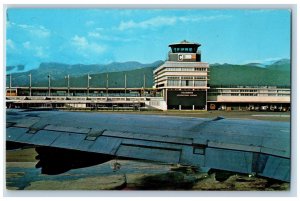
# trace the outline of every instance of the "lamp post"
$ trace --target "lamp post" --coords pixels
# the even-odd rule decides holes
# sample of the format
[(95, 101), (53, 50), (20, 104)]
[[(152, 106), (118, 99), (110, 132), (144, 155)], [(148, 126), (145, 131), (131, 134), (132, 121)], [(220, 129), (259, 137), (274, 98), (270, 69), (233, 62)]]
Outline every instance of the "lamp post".
[(89, 86), (90, 88), (89, 84), (89, 80), (93, 78), (91, 77), (90, 77), (89, 73), (87, 78), (88, 78), (87, 82), (88, 80), (87, 92), (87, 96), (89, 96)]
[(11, 97), (12, 90), (11, 92), (12, 82), (12, 76), (10, 72), (10, 84), (9, 85), (10, 95)]
[(69, 73), (66, 77), (65, 75), (65, 79), (67, 79), (67, 86), (68, 90), (67, 88), (68, 92), (68, 96), (70, 96), (70, 92), (69, 94), (70, 90), (69, 92), (70, 87), (69, 78)]
[(51, 84), (51, 77), (49, 73), (48, 78), (48, 96), (51, 96), (50, 90)]
[(126, 98), (126, 93), (127, 81), (127, 75), (125, 73), (125, 96)]
[(33, 95), (32, 94), (32, 80), (31, 77), (32, 79), (31, 75), (32, 77), (31, 73), (27, 76), (29, 76), (29, 96)]
[(108, 74), (107, 72), (106, 79), (106, 94), (108, 98)]

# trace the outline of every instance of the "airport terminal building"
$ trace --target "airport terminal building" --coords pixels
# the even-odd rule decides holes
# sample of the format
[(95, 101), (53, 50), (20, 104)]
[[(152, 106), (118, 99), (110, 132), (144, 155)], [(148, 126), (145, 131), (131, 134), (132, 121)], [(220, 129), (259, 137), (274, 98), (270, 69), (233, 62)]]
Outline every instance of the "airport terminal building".
[(181, 43), (170, 44), (169, 46), (171, 50), (168, 55), (168, 60), (162, 65), (154, 71), (154, 78), (155, 88), (162, 91), (162, 94), (167, 104), (168, 109), (178, 109), (207, 110), (207, 99), (209, 63), (201, 62), (201, 53), (197, 50), (200, 44), (196, 43), (190, 43), (186, 41), (182, 41)]
[(185, 40), (182, 42), (168, 45), (172, 49), (168, 54), (168, 58), (166, 62), (154, 71), (154, 78), (155, 88), (162, 92), (163, 97), (167, 104), (167, 109), (182, 109), (213, 110), (217, 109), (226, 110), (288, 110), (290, 106), (290, 88), (279, 88), (276, 86), (221, 86), (209, 86), (209, 64), (201, 61), (201, 53), (198, 49), (201, 45), (197, 43), (191, 43)]
[(11, 85), (11, 75), (10, 78), (10, 84), (6, 88), (6, 107), (28, 108), (33, 107), (46, 107), (68, 109), (77, 108), (102, 110), (101, 109), (135, 109), (182, 110), (257, 110), (286, 111), (290, 109), (290, 87), (266, 86), (244, 86), (240, 85), (234, 86), (216, 86), (210, 85), (210, 68), (209, 64), (201, 60), (200, 44), (188, 42), (184, 40), (178, 43), (169, 44), (170, 49), (168, 56), (165, 62), (153, 71), (153, 88), (140, 87), (130, 88), (126, 87), (126, 76), (125, 79), (124, 88), (109, 88), (108, 84), (104, 87), (73, 87), (69, 85), (58, 87), (50, 86), (50, 77), (48, 87), (43, 87), (39, 86), (35, 87), (31, 87), (31, 75), (29, 87), (15, 87)]

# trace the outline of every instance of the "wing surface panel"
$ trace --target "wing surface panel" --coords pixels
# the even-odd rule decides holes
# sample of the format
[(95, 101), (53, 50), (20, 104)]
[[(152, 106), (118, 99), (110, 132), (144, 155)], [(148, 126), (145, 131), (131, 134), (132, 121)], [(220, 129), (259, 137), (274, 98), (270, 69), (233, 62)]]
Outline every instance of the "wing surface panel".
[(7, 120), (6, 141), (15, 142), (44, 146), (68, 149), (109, 155), (117, 157), (123, 157), (170, 163), (177, 163), (195, 166), (200, 168), (205, 167), (251, 174), (256, 173), (262, 176), (289, 181), (290, 177), (290, 127), (289, 123), (260, 121), (234, 120), (222, 119), (212, 120), (196, 118), (168, 117), (148, 115), (107, 114), (72, 112), (7, 112)]

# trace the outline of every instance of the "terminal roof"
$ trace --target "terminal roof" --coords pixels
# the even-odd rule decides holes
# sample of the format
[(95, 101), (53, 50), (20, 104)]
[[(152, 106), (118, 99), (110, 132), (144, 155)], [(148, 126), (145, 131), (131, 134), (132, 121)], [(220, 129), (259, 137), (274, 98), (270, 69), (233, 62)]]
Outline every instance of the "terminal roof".
[(169, 45), (169, 47), (176, 46), (180, 46), (184, 45), (185, 47), (185, 45), (194, 46), (198, 47), (202, 45), (198, 43), (187, 42), (189, 41), (186, 40), (184, 40), (178, 43), (174, 43)]

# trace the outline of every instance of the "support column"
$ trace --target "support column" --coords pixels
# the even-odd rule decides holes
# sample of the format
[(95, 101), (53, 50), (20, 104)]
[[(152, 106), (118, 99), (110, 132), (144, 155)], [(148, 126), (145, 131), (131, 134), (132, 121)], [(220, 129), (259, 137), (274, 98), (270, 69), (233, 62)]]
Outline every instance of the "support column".
[(208, 89), (204, 90), (206, 91), (206, 100), (205, 107), (205, 111), (207, 111), (207, 98), (208, 92), (207, 94)]
[(167, 104), (167, 97), (168, 99), (167, 95), (168, 89), (166, 89), (165, 92), (165, 100)]

